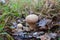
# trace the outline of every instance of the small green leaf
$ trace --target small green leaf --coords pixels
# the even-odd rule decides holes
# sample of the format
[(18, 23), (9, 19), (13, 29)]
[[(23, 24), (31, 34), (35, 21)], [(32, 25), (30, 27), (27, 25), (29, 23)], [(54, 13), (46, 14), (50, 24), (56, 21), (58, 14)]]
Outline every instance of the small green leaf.
[(0, 31), (4, 28), (4, 24), (0, 24)]

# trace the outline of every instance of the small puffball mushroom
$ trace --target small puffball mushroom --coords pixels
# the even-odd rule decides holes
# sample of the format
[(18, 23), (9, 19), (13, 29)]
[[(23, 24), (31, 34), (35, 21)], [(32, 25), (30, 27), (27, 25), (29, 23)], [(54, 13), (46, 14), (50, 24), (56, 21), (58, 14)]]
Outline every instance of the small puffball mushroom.
[(23, 27), (23, 25), (19, 23), (18, 25), (17, 23), (17, 28), (19, 29)]
[(29, 25), (30, 29), (35, 29), (36, 27), (36, 23), (38, 20), (38, 16), (34, 14), (30, 14), (32, 15), (28, 15), (26, 18), (26, 21)]
[(22, 27), (23, 29), (23, 25), (19, 23), (18, 25), (17, 23), (17, 30), (18, 32), (22, 32), (23, 31)]

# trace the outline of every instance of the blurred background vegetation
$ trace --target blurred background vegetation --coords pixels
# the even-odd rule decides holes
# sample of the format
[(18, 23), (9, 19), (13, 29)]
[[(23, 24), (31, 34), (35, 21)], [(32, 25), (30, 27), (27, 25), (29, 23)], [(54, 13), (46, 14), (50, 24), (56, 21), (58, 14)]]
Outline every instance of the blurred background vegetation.
[[(28, 14), (29, 9), (31, 11), (32, 11), (37, 14), (42, 14), (40, 13), (42, 8), (44, 4), (44, 0), (6, 0), (5, 2), (1, 1), (3, 2), (0, 2), (0, 35), (3, 34), (4, 34), (8, 35), (8, 37), (12, 40), (14, 39), (12, 38), (11, 38), (8, 33), (4, 32), (3, 29), (5, 26), (11, 26), (10, 23), (10, 22), (15, 21), (17, 20), (14, 18), (20, 17), (21, 19), (22, 14), (25, 14), (26, 17)], [(59, 4), (57, 8), (60, 9), (60, 4), (60, 0), (57, 0), (55, 1), (59, 3)], [(2, 38), (0, 38), (0, 40), (2, 40)]]

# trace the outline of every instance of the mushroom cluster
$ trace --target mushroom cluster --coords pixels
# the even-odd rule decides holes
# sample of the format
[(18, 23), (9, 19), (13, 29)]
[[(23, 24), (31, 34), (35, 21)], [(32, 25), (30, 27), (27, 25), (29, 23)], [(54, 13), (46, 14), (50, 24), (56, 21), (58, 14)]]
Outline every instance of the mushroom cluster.
[[(31, 15), (26, 16), (25, 20), (24, 20), (26, 24), (24, 24), (28, 26), (25, 26), (21, 23), (17, 24), (17, 26), (16, 30), (18, 33), (18, 35), (19, 33), (22, 38), (21, 34), (22, 36), (23, 34), (25, 38), (25, 36), (29, 38), (29, 37), (33, 37), (37, 39), (40, 38), (38, 39), (45, 40), (51, 40), (51, 38), (55, 39), (57, 37), (57, 33), (53, 33), (53, 30), (55, 32), (54, 28), (55, 29), (58, 27), (56, 26), (55, 26), (51, 23), (53, 22), (51, 21), (56, 22), (51, 19), (44, 17), (45, 18), (41, 18), (41, 20), (39, 19), (37, 15), (33, 14), (29, 14)], [(51, 31), (49, 34), (48, 30)], [(38, 25), (37, 26), (37, 24), (38, 24)], [(51, 28), (51, 26), (52, 26), (52, 27)], [(31, 30), (32, 30), (32, 31), (31, 32)]]

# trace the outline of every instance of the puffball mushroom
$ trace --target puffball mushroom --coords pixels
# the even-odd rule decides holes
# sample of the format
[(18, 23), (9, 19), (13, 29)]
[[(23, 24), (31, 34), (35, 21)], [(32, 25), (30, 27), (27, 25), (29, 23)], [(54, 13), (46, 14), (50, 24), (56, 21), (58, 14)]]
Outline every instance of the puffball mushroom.
[(18, 25), (17, 23), (17, 28), (19, 29), (23, 27), (23, 25), (19, 23)]
[(17, 30), (18, 32), (22, 32), (23, 31), (22, 27), (23, 29), (23, 25), (20, 23), (18, 24), (17, 25)]
[(26, 18), (26, 22), (28, 23), (31, 30), (36, 29), (36, 23), (38, 20), (38, 16), (34, 14), (30, 14), (32, 15), (28, 15)]

